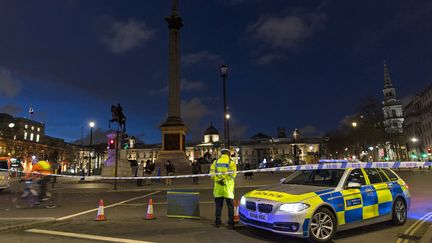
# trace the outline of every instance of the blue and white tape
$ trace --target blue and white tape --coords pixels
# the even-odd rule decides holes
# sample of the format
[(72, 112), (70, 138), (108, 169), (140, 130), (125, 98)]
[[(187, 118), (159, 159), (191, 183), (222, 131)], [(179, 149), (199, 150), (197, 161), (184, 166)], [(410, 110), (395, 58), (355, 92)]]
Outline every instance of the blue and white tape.
[[(219, 175), (238, 174), (242, 174), (250, 172), (258, 173), (263, 172), (287, 172), (304, 170), (331, 169), (361, 168), (389, 168), (393, 169), (406, 168), (412, 168), (427, 167), (432, 166), (432, 162), (429, 161), (425, 162), (399, 162), (375, 162), (339, 163), (325, 163), (302, 165), (297, 165), (278, 167), (259, 169), (245, 170), (233, 172), (229, 172), (209, 174), (195, 174), (187, 175), (165, 176), (132, 177), (113, 177), (91, 176), (85, 176), (85, 178), (94, 179), (107, 180), (111, 180), (118, 179), (123, 180), (150, 179), (152, 180), (157, 179), (177, 179), (182, 178), (205, 177)], [(84, 176), (74, 175), (66, 175), (52, 174), (51, 176), (62, 177), (77, 178), (81, 178)], [(41, 173), (33, 172), (30, 174), (36, 174), (40, 175)], [(0, 171), (11, 171), (4, 169), (0, 169)], [(24, 172), (23, 173), (28, 174), (31, 172)]]

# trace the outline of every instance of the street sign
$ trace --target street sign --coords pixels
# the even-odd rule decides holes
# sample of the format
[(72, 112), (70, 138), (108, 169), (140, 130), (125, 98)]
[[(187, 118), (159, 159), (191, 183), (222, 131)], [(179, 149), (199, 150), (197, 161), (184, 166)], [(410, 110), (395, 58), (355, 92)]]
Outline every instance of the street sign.
[(167, 201), (168, 205), (167, 210), (167, 216), (177, 218), (189, 218), (198, 219), (200, 218), (199, 197), (199, 192), (191, 190), (171, 190), (167, 192)]

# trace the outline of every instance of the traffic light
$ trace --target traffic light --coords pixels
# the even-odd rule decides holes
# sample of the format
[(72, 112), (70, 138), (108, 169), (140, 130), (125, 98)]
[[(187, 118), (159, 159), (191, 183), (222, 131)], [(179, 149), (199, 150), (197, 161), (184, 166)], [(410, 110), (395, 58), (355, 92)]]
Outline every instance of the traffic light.
[(123, 149), (128, 149), (129, 147), (129, 142), (125, 142), (123, 145)]
[(109, 149), (115, 149), (115, 140), (113, 139), (109, 139), (109, 146), (108, 144)]
[(427, 148), (427, 151), (429, 155), (432, 153), (432, 149), (430, 148), (431, 147)]
[(423, 158), (427, 158), (427, 154), (426, 153), (422, 153), (421, 156)]

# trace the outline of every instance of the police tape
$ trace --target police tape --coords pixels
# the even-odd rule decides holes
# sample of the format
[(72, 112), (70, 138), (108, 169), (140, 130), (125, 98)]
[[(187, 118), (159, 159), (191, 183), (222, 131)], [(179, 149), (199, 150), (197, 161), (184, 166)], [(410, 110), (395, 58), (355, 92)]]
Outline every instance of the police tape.
[[(425, 162), (366, 162), (344, 163), (326, 163), (302, 165), (296, 165), (277, 167), (257, 169), (236, 171), (234, 172), (226, 172), (203, 174), (175, 175), (177, 176), (151, 176), (129, 177), (115, 177), (93, 176), (72, 175), (56, 174), (52, 174), (49, 176), (59, 177), (78, 178), (82, 178), (102, 180), (125, 180), (148, 179), (152, 180), (161, 179), (175, 179), (199, 177), (206, 177), (220, 175), (240, 174), (249, 173), (272, 172), (289, 172), (307, 170), (317, 170), (336, 169), (359, 168), (389, 168), (393, 169), (410, 168), (432, 167), (432, 162), (428, 161)], [(20, 172), (25, 174), (46, 175), (46, 174), (35, 172)], [(7, 171), (15, 173), (17, 171), (13, 171), (6, 169), (0, 169), (0, 171)]]

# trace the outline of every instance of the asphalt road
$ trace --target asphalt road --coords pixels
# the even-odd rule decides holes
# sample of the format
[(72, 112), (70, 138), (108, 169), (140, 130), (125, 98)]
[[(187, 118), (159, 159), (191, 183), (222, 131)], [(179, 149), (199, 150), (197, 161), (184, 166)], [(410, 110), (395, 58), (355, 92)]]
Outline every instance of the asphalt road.
[[(12, 198), (16, 195), (13, 191), (19, 182), (14, 182), (12, 190), (0, 193), (0, 228), (6, 224), (10, 225), (37, 222), (44, 220), (51, 222), (28, 227), (24, 230), (1, 232), (1, 242), (93, 242), (97, 239), (114, 242), (224, 242), (306, 242), (303, 240), (284, 236), (261, 230), (240, 225), (234, 230), (229, 230), (225, 227), (217, 228), (212, 227), (214, 216), (214, 208), (211, 185), (208, 179), (202, 177), (200, 186), (191, 185), (190, 180), (173, 181), (173, 188), (196, 188), (200, 193), (200, 208), (201, 218), (196, 220), (167, 218), (166, 192), (168, 188), (161, 182), (155, 182), (150, 186), (137, 188), (134, 182), (119, 184), (119, 190), (113, 192), (111, 183), (88, 183), (66, 182), (56, 184), (54, 189), (63, 193), (63, 199), (60, 207), (52, 209), (43, 208), (17, 209), (13, 207)], [(423, 216), (432, 211), (432, 171), (402, 171), (397, 173), (409, 184), (412, 195), (412, 203), (407, 223), (402, 226), (394, 226), (388, 223), (377, 224), (338, 233), (335, 242), (364, 242), (368, 241), (383, 242), (402, 242), (406, 239), (410, 242), (420, 242), (422, 237), (430, 226), (432, 222), (427, 222), (420, 225), (418, 220)], [(236, 198), (258, 186), (278, 183), (283, 174), (271, 175), (267, 173), (256, 176), (253, 181), (245, 181), (242, 176), (237, 178)], [(104, 199), (106, 221), (99, 222), (95, 221), (98, 203), (100, 199)], [(153, 199), (155, 220), (144, 220), (149, 198)], [(405, 234), (412, 224), (420, 227), (411, 227), (411, 235)], [(226, 208), (224, 208), (223, 215), (226, 222)], [(79, 234), (66, 236), (66, 233)], [(63, 234), (55, 236), (50, 234)], [(82, 237), (91, 237), (87, 239)]]

